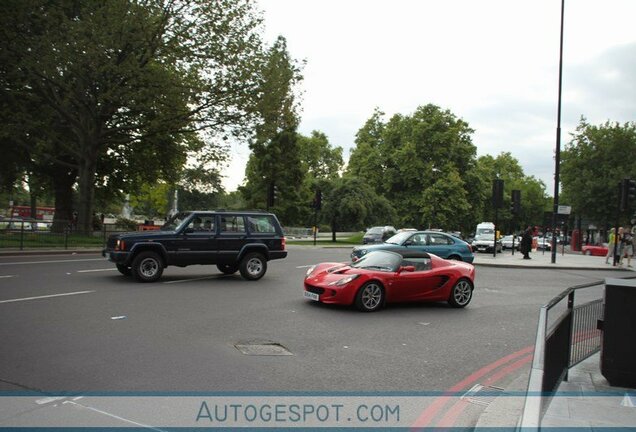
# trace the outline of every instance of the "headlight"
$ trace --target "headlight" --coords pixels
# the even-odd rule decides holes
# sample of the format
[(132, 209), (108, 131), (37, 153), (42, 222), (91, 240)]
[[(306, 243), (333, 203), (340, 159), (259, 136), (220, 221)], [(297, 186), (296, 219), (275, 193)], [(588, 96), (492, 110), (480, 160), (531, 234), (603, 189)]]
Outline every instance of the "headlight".
[(309, 277), (310, 274), (315, 270), (316, 266), (314, 265), (313, 265), (309, 268), (308, 269), (306, 273), (306, 278)]
[(356, 275), (351, 275), (333, 282), (329, 283), (329, 286), (340, 286), (345, 285), (349, 283), (359, 277), (359, 274), (354, 274)]

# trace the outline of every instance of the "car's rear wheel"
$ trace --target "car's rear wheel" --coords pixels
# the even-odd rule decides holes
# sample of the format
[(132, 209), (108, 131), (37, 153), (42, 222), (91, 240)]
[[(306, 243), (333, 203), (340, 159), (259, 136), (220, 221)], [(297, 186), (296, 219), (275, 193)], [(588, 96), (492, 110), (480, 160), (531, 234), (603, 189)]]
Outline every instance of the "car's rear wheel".
[(365, 312), (370, 312), (377, 311), (383, 304), (385, 295), (383, 286), (379, 282), (371, 281), (364, 284), (358, 291), (355, 301), (355, 305), (358, 310)]
[(462, 261), (461, 257), (457, 255), (452, 255), (448, 257), (449, 260), (453, 260)]
[(263, 277), (266, 272), (267, 268), (267, 262), (264, 256), (260, 253), (256, 252), (252, 252), (247, 254), (241, 261), (239, 268), (242, 277), (247, 280), (257, 280)]
[(120, 264), (116, 264), (116, 267), (117, 269), (122, 275), (129, 276), (131, 275), (132, 271), (130, 267)]
[(227, 274), (233, 274), (237, 272), (239, 267), (238, 265), (226, 264), (217, 264), (217, 267), (222, 273)]
[(473, 287), (471, 283), (468, 279), (463, 278), (458, 280), (451, 290), (450, 296), (448, 301), (451, 306), (458, 308), (462, 308), (468, 305), (472, 299)]
[(161, 277), (163, 270), (163, 261), (158, 253), (151, 251), (145, 251), (139, 253), (134, 259), (131, 268), (132, 275), (138, 282), (153, 282), (157, 280)]

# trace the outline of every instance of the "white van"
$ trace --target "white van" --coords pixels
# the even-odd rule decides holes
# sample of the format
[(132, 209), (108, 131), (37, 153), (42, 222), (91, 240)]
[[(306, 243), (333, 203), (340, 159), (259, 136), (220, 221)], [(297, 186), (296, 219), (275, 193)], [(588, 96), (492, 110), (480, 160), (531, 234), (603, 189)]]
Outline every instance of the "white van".
[(490, 222), (483, 222), (479, 224), (478, 224), (476, 229), (475, 236), (476, 240), (480, 235), (485, 234), (489, 234), (494, 235), (495, 233), (495, 227), (494, 223)]

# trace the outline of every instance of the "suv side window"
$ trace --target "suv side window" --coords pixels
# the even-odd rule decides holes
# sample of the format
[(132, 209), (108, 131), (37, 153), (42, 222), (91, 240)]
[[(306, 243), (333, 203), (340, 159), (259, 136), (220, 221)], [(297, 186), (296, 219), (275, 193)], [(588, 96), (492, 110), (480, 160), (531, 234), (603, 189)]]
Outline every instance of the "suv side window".
[(220, 221), (219, 225), (221, 233), (243, 233), (246, 231), (245, 224), (243, 216), (237, 216), (221, 215), (219, 219)]
[(186, 229), (191, 229), (193, 234), (204, 234), (208, 235), (215, 232), (215, 219), (214, 215), (196, 215), (187, 225)]
[(247, 223), (250, 233), (276, 233), (276, 229), (273, 218), (270, 216), (262, 215), (264, 216), (247, 216)]

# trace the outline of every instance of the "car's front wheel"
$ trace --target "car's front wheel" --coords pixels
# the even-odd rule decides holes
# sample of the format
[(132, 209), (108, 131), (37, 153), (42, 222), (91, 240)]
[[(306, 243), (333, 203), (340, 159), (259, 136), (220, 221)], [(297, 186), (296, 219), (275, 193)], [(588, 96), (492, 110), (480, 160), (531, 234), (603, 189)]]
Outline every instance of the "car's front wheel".
[(384, 302), (384, 287), (378, 282), (372, 281), (364, 284), (358, 291), (355, 301), (355, 305), (358, 310), (365, 312), (371, 312), (376, 311), (381, 307)]
[(591, 256), (592, 254), (593, 253), (589, 250), (586, 250), (584, 254), (588, 256)]
[(261, 253), (253, 252), (247, 254), (241, 261), (239, 268), (242, 277), (247, 280), (257, 280), (264, 276), (266, 272), (267, 268), (267, 262), (264, 256)]
[(163, 270), (163, 262), (160, 256), (155, 252), (149, 251), (145, 251), (139, 253), (134, 259), (131, 268), (132, 275), (138, 282), (153, 282), (157, 280), (161, 277)]
[(463, 278), (458, 280), (451, 290), (450, 296), (448, 301), (451, 306), (458, 308), (462, 308), (468, 305), (472, 298), (473, 291), (473, 287), (470, 281)]
[(236, 273), (237, 270), (238, 272), (238, 265), (224, 264), (217, 264), (217, 267), (222, 273), (227, 274), (232, 274)]
[(116, 264), (116, 267), (119, 272), (123, 275), (128, 276), (130, 276), (132, 272), (130, 267), (120, 264)]

